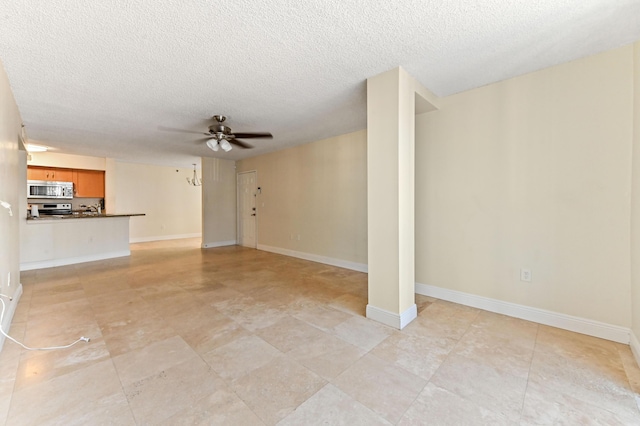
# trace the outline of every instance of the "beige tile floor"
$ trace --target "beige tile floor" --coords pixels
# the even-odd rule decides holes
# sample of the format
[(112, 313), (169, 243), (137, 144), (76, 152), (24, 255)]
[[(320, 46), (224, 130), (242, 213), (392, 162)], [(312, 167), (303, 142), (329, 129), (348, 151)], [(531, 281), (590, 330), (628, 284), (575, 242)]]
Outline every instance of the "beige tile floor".
[(0, 420), (9, 425), (78, 424), (153, 424), (176, 425), (209, 424), (240, 425), (379, 424), (516, 425), (561, 424), (640, 424), (640, 370), (627, 346), (417, 295), (419, 317), (401, 332), (364, 318), (367, 275), (261, 251), (235, 247), (201, 250), (197, 239), (132, 245), (131, 257), (22, 273), (23, 292), (10, 333), (31, 346), (61, 345), (84, 335), (92, 340), (58, 352), (27, 352), (8, 340), (0, 356)]

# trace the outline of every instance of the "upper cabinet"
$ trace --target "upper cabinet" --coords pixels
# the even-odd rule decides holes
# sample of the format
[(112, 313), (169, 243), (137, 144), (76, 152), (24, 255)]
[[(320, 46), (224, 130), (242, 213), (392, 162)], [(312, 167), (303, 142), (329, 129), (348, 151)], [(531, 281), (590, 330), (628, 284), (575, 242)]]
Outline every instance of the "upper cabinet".
[(73, 170), (71, 169), (58, 168), (44, 167), (34, 166), (30, 166), (27, 170), (27, 179), (32, 180), (56, 181), (63, 182), (71, 182), (73, 179)]
[(45, 167), (38, 166), (28, 166), (27, 171), (27, 180), (34, 180), (74, 182), (74, 196), (88, 198), (105, 198), (105, 172), (98, 170), (70, 169)]
[(74, 169), (73, 172), (74, 194), (76, 197), (95, 198), (104, 198), (105, 194), (105, 175), (104, 171)]

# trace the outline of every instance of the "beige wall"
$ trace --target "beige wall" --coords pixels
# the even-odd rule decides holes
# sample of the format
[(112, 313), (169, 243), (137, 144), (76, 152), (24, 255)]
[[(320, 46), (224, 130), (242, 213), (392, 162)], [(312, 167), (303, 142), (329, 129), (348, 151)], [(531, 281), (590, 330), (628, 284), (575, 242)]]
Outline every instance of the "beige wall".
[[(12, 302), (3, 298), (6, 308), (2, 324), (3, 330), (8, 330), (21, 291), (19, 266), (21, 210), (27, 212), (20, 207), (22, 202), (26, 200), (26, 189), (24, 195), (19, 192), (27, 186), (20, 181), (26, 181), (26, 169), (23, 163), (26, 156), (20, 154), (19, 136), (21, 132), (22, 121), (2, 64), (0, 61), (0, 200), (11, 204), (12, 217), (7, 209), (0, 206), (0, 293), (10, 296), (15, 296)], [(4, 341), (4, 336), (0, 336), (0, 349)]]
[(130, 221), (130, 239), (134, 242), (201, 236), (201, 187), (188, 186), (186, 178), (193, 176), (193, 169), (132, 163), (116, 162), (112, 166), (111, 182), (113, 194), (109, 197), (111, 206), (107, 205), (107, 212), (112, 213), (146, 213), (145, 217), (132, 217)]
[[(417, 117), (416, 168), (416, 278), (417, 282), (627, 327), (631, 324), (630, 287), (630, 188), (632, 124), (633, 63), (632, 47), (622, 48), (442, 99), (441, 110)], [(520, 282), (520, 268), (532, 269), (532, 283)]]
[(361, 264), (367, 264), (367, 214), (366, 131), (356, 132), (244, 160), (237, 163), (237, 172), (256, 170), (258, 185), (263, 189), (257, 200), (258, 218), (258, 246), (266, 246)]
[(210, 247), (232, 245), (236, 243), (236, 165), (234, 161), (212, 158), (202, 157), (202, 178), (203, 182), (202, 201), (202, 247)]
[[(632, 331), (635, 336), (636, 345), (640, 344), (640, 300), (640, 41), (634, 44), (634, 95), (633, 118), (633, 164), (631, 230), (631, 253), (632, 279), (631, 283), (632, 289), (631, 295), (632, 311)], [(636, 358), (640, 364), (640, 347), (636, 346), (635, 351)]]

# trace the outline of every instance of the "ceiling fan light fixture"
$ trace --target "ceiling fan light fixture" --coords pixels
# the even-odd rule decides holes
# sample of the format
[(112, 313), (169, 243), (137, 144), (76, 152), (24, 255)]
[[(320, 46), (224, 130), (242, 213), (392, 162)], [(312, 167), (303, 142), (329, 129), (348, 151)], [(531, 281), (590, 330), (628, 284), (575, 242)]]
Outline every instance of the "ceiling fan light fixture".
[(212, 150), (217, 152), (219, 149), (218, 141), (215, 139), (209, 139), (208, 141), (207, 139), (206, 145)]
[(203, 142), (213, 151), (217, 152), (221, 148), (226, 152), (232, 150), (232, 144), (244, 149), (249, 149), (254, 147), (242, 140), (249, 138), (265, 138), (272, 139), (273, 135), (268, 132), (233, 132), (231, 128), (223, 124), (227, 118), (222, 115), (215, 115), (211, 118), (217, 122), (209, 126), (206, 132), (201, 132), (170, 127), (158, 126), (158, 130), (163, 130), (182, 133), (193, 133), (206, 136), (193, 142), (203, 143)]

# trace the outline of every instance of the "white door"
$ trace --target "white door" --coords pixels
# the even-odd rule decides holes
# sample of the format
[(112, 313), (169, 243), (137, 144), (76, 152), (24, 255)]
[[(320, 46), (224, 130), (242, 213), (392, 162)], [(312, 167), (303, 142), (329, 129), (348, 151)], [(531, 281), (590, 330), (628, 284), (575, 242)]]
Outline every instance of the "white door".
[(238, 203), (238, 228), (239, 244), (248, 247), (256, 248), (256, 171), (239, 173), (237, 177)]

